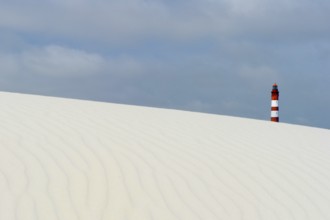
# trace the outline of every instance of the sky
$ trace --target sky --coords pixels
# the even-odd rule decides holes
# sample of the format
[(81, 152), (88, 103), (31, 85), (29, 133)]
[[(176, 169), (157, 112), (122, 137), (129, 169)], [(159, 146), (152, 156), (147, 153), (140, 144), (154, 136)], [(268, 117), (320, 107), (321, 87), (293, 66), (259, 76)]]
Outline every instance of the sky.
[(330, 0), (148, 0), (0, 0), (0, 90), (4, 91), (73, 98), (201, 112), (268, 120), (270, 119), (270, 92), (275, 81), (279, 86), (280, 94), (280, 121), (284, 122), (330, 129), (330, 72)]

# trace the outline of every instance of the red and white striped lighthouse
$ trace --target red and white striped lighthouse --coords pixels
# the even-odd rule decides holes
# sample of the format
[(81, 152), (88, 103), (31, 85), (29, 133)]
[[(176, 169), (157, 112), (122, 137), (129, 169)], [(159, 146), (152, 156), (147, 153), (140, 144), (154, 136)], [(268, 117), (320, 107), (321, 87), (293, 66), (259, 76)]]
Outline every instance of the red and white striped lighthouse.
[(273, 86), (271, 93), (271, 121), (275, 122), (279, 122), (279, 102), (278, 104), (279, 97), (279, 93), (277, 84), (275, 83)]

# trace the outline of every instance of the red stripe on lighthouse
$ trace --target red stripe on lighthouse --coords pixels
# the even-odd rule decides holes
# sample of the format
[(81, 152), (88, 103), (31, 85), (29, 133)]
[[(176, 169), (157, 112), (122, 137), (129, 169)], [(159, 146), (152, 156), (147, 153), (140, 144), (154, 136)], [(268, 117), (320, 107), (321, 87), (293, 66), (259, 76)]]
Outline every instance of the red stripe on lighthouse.
[(279, 93), (277, 84), (275, 83), (273, 86), (271, 93), (271, 121), (275, 122), (279, 122), (279, 106), (278, 102), (279, 98)]

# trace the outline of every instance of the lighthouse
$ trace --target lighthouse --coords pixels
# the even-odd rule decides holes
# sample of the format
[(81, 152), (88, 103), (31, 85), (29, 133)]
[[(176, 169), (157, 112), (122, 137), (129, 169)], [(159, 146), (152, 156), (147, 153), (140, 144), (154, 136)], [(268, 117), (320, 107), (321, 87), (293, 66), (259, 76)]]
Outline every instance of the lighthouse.
[(279, 97), (279, 93), (277, 84), (275, 83), (273, 86), (271, 93), (271, 121), (274, 122), (279, 122), (279, 102), (278, 104)]

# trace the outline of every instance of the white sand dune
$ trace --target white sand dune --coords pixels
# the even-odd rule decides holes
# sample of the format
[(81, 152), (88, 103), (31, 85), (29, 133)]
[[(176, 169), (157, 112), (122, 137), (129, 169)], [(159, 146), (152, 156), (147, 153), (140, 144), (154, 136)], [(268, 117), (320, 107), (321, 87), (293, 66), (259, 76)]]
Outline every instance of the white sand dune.
[(263, 121), (188, 112), (56, 98), (8, 93), (0, 93), (0, 220), (196, 220), (330, 220), (330, 130)]

